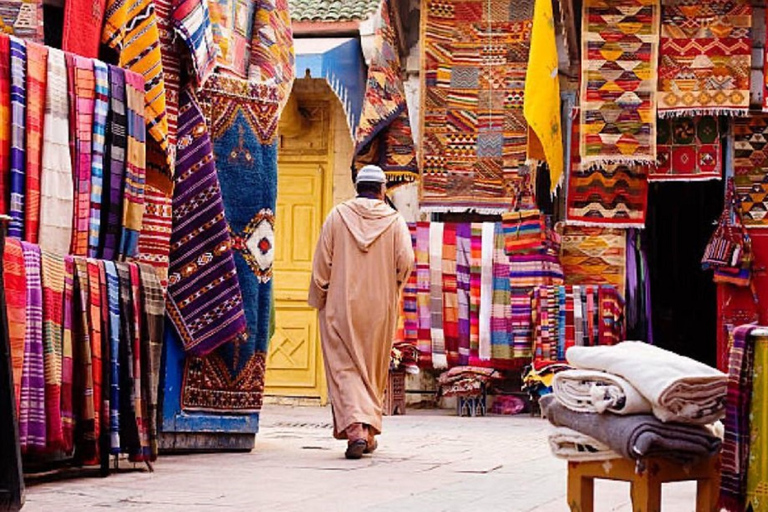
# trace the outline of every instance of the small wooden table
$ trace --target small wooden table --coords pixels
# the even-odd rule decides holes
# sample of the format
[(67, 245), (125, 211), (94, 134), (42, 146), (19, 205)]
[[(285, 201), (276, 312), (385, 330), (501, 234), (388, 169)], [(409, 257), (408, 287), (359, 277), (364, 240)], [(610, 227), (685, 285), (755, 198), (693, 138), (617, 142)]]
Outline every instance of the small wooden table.
[(661, 512), (661, 487), (662, 483), (696, 480), (698, 484), (696, 502), (696, 512), (716, 512), (720, 480), (720, 458), (718, 456), (686, 467), (665, 459), (645, 459), (645, 469), (641, 474), (636, 473), (636, 461), (627, 459), (616, 459), (604, 461), (576, 462), (568, 462), (568, 503), (572, 512), (592, 512), (594, 508), (594, 479), (602, 479), (624, 481), (631, 483), (631, 498), (634, 512)]

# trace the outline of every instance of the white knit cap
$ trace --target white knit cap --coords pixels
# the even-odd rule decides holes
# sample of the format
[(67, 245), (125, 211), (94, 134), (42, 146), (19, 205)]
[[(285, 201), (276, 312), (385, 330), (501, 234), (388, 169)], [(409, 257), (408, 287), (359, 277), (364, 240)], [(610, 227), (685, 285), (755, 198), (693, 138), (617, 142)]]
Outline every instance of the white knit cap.
[(379, 166), (373, 165), (367, 165), (358, 171), (355, 183), (358, 184), (362, 182), (386, 183), (386, 177), (383, 171)]

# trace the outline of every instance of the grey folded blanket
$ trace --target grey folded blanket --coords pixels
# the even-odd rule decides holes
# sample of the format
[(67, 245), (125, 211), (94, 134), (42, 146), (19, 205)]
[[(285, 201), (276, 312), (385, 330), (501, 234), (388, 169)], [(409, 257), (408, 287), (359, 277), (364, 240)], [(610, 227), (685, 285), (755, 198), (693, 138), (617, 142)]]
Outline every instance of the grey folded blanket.
[(685, 464), (716, 455), (720, 449), (721, 441), (707, 427), (696, 425), (686, 425), (671, 423), (663, 423), (651, 414), (644, 414), (621, 416), (609, 414), (577, 413), (568, 409), (550, 395), (541, 398), (540, 403), (543, 414), (555, 426), (569, 428), (602, 442), (624, 458), (641, 459), (649, 457), (663, 457)]

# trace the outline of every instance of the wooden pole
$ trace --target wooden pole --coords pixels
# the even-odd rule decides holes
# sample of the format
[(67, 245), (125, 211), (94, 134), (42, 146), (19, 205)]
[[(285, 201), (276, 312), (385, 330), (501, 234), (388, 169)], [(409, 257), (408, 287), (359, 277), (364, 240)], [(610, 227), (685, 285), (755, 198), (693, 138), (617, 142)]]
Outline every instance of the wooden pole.
[[(24, 501), (24, 488), (15, 398), (12, 371), (5, 291), (4, 286), (0, 286), (0, 511), (8, 511), (15, 512), (22, 508)], [(0, 216), (0, 284), (4, 284), (3, 275), (2, 255), (4, 254), (6, 229), (9, 218), (5, 216)]]

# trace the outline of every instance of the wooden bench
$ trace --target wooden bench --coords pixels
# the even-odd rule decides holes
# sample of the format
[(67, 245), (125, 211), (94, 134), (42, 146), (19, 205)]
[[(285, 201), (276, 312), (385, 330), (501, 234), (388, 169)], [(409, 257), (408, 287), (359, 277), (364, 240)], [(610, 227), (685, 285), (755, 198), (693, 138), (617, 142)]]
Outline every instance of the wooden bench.
[(684, 466), (665, 459), (646, 459), (644, 471), (636, 473), (636, 462), (628, 459), (616, 459), (604, 461), (576, 462), (568, 462), (568, 503), (572, 512), (594, 512), (594, 479), (614, 480), (630, 482), (632, 506), (634, 512), (661, 512), (661, 487), (663, 483), (695, 480), (697, 483), (696, 512), (715, 512), (719, 494), (720, 474), (719, 456), (688, 466)]

